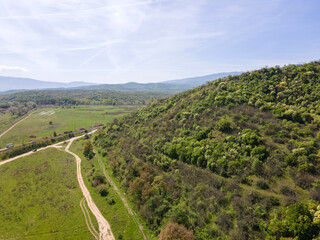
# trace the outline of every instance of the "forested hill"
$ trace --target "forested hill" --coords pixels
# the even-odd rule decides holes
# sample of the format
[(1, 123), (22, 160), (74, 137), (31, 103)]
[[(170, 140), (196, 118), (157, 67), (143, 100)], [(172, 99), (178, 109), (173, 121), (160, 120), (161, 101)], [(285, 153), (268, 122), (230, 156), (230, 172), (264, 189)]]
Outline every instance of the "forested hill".
[(180, 234), (180, 239), (279, 239), (283, 237), (299, 239), (319, 239), (320, 221), (320, 164), (319, 160), (320, 122), (320, 62), (312, 62), (304, 65), (291, 65), (283, 67), (267, 68), (227, 78), (223, 78), (164, 100), (160, 100), (123, 119), (116, 120), (95, 136), (94, 141), (100, 152), (106, 157), (115, 177), (121, 182), (122, 186), (148, 225), (162, 240), (171, 234)]

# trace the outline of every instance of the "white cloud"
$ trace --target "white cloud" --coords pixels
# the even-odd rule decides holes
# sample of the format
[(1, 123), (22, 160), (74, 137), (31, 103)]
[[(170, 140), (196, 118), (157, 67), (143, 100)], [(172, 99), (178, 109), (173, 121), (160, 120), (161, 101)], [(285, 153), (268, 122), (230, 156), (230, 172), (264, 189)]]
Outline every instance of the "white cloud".
[[(255, 52), (258, 46), (245, 46), (238, 43), (246, 41), (249, 37), (267, 29), (271, 32), (280, 25), (275, 23), (273, 27), (267, 27), (277, 18), (284, 20), (282, 13), (287, 14), (280, 5), (290, 0), (256, 2), (249, 0), (230, 0), (222, 1), (200, 0), (68, 0), (16, 0), (12, 1), (0, 1), (0, 64), (25, 66), (32, 77), (47, 80), (68, 81), (79, 80), (96, 82), (95, 78), (102, 82), (106, 82), (115, 79), (123, 81), (139, 81), (144, 78), (150, 81), (156, 81), (167, 78), (174, 78), (177, 73), (185, 72), (187, 76), (220, 71), (211, 67), (221, 63), (239, 65), (247, 53)], [(80, 72), (86, 70), (88, 76)], [(94, 74), (95, 69), (100, 70)], [(242, 58), (238, 62), (234, 60)], [(17, 70), (22, 74), (23, 70)]]
[(26, 72), (29, 71), (25, 68), (18, 66), (14, 66), (0, 65), (0, 71), (15, 71), (22, 72)]

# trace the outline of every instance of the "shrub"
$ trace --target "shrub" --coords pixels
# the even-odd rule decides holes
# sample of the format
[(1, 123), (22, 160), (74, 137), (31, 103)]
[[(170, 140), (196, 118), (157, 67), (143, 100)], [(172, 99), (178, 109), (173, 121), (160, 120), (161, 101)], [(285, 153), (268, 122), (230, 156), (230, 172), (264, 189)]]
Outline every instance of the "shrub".
[(109, 192), (108, 188), (104, 185), (99, 185), (97, 189), (99, 193), (102, 197), (106, 197), (109, 193)]
[(222, 132), (228, 132), (232, 131), (232, 122), (229, 120), (225, 118), (223, 118), (219, 120), (217, 124), (217, 130), (221, 131)]
[(269, 187), (267, 183), (263, 180), (259, 180), (256, 182), (256, 186), (261, 189), (265, 190), (269, 189)]
[(194, 238), (194, 234), (192, 230), (190, 230), (186, 229), (183, 225), (180, 225), (176, 223), (168, 223), (161, 231), (158, 239), (161, 240), (193, 240)]

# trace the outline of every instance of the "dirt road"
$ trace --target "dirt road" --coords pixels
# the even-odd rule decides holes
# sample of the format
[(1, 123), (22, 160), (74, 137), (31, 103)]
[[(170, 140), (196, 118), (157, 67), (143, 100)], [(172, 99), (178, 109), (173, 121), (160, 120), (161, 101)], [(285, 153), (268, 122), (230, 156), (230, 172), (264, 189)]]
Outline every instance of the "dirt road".
[(72, 138), (69, 142), (69, 143), (65, 149), (66, 152), (72, 155), (76, 158), (77, 168), (77, 176), (80, 187), (87, 202), (88, 206), (97, 220), (99, 227), (99, 239), (104, 240), (115, 240), (115, 239), (111, 230), (111, 228), (108, 222), (101, 213), (97, 206), (95, 204), (90, 194), (90, 193), (86, 187), (83, 180), (81, 170), (81, 158), (77, 155), (69, 150), (70, 147), (73, 141), (81, 137), (76, 137), (78, 138)]
[(11, 130), (13, 128), (18, 124), (30, 117), (33, 113), (30, 114), (26, 117), (22, 119), (13, 125), (8, 129), (1, 134), (0, 133), (0, 137), (1, 137)]
[(86, 207), (85, 204), (85, 199), (83, 198), (80, 202), (80, 207), (83, 213), (85, 218), (86, 224), (89, 230), (95, 239), (98, 240), (99, 238), (99, 233), (98, 233), (93, 225), (89, 212)]
[[(34, 153), (35, 152), (31, 151), (26, 153), (25, 153), (15, 157), (2, 161), (0, 161), (0, 166), (15, 160), (26, 156), (30, 155)], [(63, 142), (59, 142), (61, 143), (58, 143), (44, 147), (37, 150), (38, 151), (39, 151), (52, 147), (59, 147), (57, 146)], [(67, 141), (69, 141), (68, 139)]]
[[(75, 137), (65, 141), (54, 144), (39, 149), (36, 151), (40, 151), (53, 147), (58, 148), (62, 147), (58, 145), (60, 145), (64, 142), (69, 142), (66, 148), (65, 149), (66, 152), (72, 155), (76, 158), (77, 170), (77, 177), (80, 187), (87, 202), (88, 207), (89, 207), (93, 214), (96, 218), (99, 226), (99, 240), (115, 240), (115, 239), (111, 230), (111, 228), (108, 222), (103, 216), (91, 197), (90, 193), (86, 187), (83, 180), (81, 172), (81, 160), (79, 156), (69, 150), (70, 147), (73, 141), (77, 139), (81, 138), (86, 135), (80, 135), (82, 136)], [(0, 166), (15, 160), (32, 154), (36, 152), (31, 151), (15, 157), (10, 159), (5, 160), (0, 162)], [(95, 130), (87, 134), (91, 134), (97, 130)]]

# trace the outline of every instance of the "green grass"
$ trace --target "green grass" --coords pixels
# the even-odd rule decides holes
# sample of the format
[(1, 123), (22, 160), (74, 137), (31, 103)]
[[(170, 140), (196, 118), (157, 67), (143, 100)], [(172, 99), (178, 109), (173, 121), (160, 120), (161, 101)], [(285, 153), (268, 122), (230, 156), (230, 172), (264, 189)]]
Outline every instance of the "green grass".
[[(115, 118), (120, 117), (133, 110), (135, 108), (108, 106), (79, 106), (81, 107), (69, 108), (54, 108), (38, 109), (34, 114), (24, 121), (20, 123), (10, 131), (0, 138), (0, 148), (5, 147), (7, 143), (13, 143), (16, 145), (29, 142), (31, 140), (35, 140), (29, 136), (37, 136), (35, 138), (53, 136), (54, 131), (58, 134), (68, 131), (73, 131), (82, 128), (88, 128), (100, 124), (104, 124)], [(42, 115), (42, 113), (49, 113), (50, 111), (54, 114), (50, 115)], [(48, 123), (52, 121), (52, 125)]]
[(9, 111), (5, 111), (0, 113), (0, 133), (4, 132), (6, 130), (10, 127), (16, 122), (25, 117), (26, 116), (20, 117), (12, 115)]
[[(107, 184), (109, 193), (106, 197), (101, 197), (96, 188), (91, 185), (91, 180), (93, 175), (96, 174), (103, 175), (96, 157), (88, 161), (82, 154), (83, 146), (82, 147), (83, 140), (76, 140), (71, 146), (70, 150), (74, 152), (81, 157), (82, 161), (82, 172), (84, 181), (91, 194), (92, 197), (97, 206), (110, 224), (113, 233), (116, 239), (119, 239), (119, 236), (122, 235), (123, 239), (130, 240), (139, 240), (143, 238), (138, 228), (128, 213), (121, 200), (116, 192), (112, 187)], [(108, 205), (107, 200), (114, 199), (115, 203), (114, 205)]]
[(7, 111), (5, 112), (1, 112), (0, 115), (0, 128), (6, 125), (8, 122), (9, 121), (12, 119), (12, 115)]
[(76, 176), (76, 166), (74, 158), (70, 155), (64, 152), (54, 149), (48, 149), (9, 163), (0, 167), (0, 239), (94, 239), (86, 226), (84, 216), (79, 205), (83, 196), (78, 184)]
[[(108, 175), (116, 185), (120, 192), (122, 196), (123, 196), (127, 195), (125, 194), (123, 190), (122, 192), (121, 185), (115, 177), (113, 176), (112, 171), (108, 163), (107, 157), (102, 157), (100, 153), (97, 157), (99, 157), (103, 163), (108, 174)], [(141, 224), (143, 225), (145, 235), (150, 239), (154, 240), (158, 238), (157, 237), (146, 225), (143, 219), (137, 215)], [(133, 209), (137, 214), (137, 210), (135, 208), (134, 204), (128, 199), (127, 198), (127, 202), (131, 209)]]

